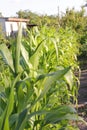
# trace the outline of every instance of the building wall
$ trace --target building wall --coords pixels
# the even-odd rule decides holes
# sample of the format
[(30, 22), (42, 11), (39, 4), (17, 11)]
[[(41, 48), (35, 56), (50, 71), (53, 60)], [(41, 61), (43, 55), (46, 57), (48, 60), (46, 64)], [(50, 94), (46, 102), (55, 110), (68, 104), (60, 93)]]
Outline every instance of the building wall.
[(0, 30), (5, 36), (6, 34), (6, 28), (5, 23), (5, 19), (0, 19)]
[[(5, 22), (6, 32), (6, 36), (10, 36), (12, 32), (17, 33), (18, 31), (19, 26), (20, 22), (11, 22), (7, 21)], [(25, 22), (21, 22), (23, 30), (24, 29), (26, 29), (26, 23)]]

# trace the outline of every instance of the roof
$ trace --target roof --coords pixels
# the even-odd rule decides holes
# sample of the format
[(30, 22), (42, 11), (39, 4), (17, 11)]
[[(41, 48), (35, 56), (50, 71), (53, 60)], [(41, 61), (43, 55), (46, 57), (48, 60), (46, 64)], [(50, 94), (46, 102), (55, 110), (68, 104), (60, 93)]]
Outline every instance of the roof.
[(6, 21), (15, 22), (29, 22), (29, 19), (18, 18), (14, 17), (0, 17), (0, 19), (5, 19)]
[(27, 27), (31, 28), (35, 26), (39, 26), (36, 24), (27, 24)]

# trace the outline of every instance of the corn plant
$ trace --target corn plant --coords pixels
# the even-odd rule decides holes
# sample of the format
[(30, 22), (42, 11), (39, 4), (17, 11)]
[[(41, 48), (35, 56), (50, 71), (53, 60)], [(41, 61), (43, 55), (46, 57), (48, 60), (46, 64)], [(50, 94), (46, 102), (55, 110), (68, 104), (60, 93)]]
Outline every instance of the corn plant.
[[(61, 65), (57, 64), (60, 62), (58, 56), (59, 51), (57, 39), (43, 28), (43, 30), (41, 33), (37, 30), (32, 31), (28, 32), (29, 36), (28, 40), (24, 40), (22, 41), (21, 28), (20, 26), (17, 41), (14, 46), (13, 44), (12, 50), (9, 50), (4, 44), (0, 45), (0, 50), (1, 58), (2, 56), (4, 62), (9, 68), (9, 73), (10, 80), (8, 80), (8, 82), (7, 86), (3, 86), (1, 87), (5, 88), (0, 91), (0, 129), (3, 130), (34, 130), (57, 129), (61, 129), (70, 128), (69, 122), (70, 120), (77, 121), (79, 120), (84, 121), (77, 114), (76, 110), (71, 106), (71, 101), (70, 103), (71, 98), (75, 97), (73, 87), (73, 80), (72, 67), (68, 65), (67, 67), (60, 64)], [(66, 101), (63, 100), (65, 99)], [(68, 98), (68, 103), (67, 101)]]

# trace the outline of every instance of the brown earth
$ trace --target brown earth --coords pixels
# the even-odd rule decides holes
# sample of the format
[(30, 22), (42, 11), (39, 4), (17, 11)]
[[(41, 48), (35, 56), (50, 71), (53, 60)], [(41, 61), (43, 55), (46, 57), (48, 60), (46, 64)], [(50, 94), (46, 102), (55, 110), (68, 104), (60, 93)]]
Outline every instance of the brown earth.
[[(81, 71), (80, 84), (79, 94), (78, 99), (78, 104), (80, 105), (78, 105), (80, 109), (78, 109), (78, 112), (81, 117), (82, 115), (82, 119), (83, 117), (84, 119), (87, 123), (87, 69)], [(87, 130), (87, 126), (83, 123), (79, 123), (78, 125), (79, 125), (80, 130)]]

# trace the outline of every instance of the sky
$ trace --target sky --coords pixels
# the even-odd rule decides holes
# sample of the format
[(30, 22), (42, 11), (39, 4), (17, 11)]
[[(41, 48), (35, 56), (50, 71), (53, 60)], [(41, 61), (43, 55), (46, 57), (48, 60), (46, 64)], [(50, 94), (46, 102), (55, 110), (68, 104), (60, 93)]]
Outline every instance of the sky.
[(53, 15), (57, 15), (58, 13), (58, 8), (59, 6), (59, 10), (60, 14), (62, 12), (66, 12), (64, 11), (68, 8), (70, 9), (74, 7), (76, 11), (77, 10), (81, 10), (81, 6), (84, 5), (86, 0), (1, 0), (0, 5), (0, 11), (4, 17), (18, 16), (16, 15), (16, 11), (17, 12), (20, 10), (29, 10), (36, 13), (41, 14)]

